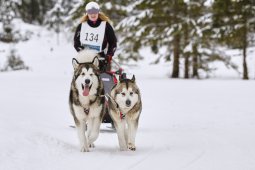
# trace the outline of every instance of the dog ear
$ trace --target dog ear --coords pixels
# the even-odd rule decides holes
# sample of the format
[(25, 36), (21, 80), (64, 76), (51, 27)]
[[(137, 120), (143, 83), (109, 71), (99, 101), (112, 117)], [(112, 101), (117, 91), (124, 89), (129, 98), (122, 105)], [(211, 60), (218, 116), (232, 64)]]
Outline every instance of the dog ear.
[(99, 68), (99, 59), (97, 55), (93, 60), (93, 64), (98, 68)]
[(80, 63), (76, 60), (78, 59), (73, 58), (72, 60), (72, 64), (75, 70), (76, 69), (77, 69)]
[(135, 82), (135, 75), (133, 75), (131, 81), (134, 82)]

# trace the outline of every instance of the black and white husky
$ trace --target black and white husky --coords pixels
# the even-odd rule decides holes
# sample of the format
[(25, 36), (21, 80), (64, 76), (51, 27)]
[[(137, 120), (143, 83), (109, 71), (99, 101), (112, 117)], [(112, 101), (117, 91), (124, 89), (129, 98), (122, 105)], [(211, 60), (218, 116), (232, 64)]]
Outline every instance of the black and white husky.
[(117, 133), (119, 142), (120, 150), (124, 151), (125, 150), (130, 150), (134, 151), (136, 150), (135, 141), (136, 134), (138, 126), (139, 119), (142, 108), (141, 95), (138, 87), (135, 81), (134, 75), (132, 79), (120, 78), (119, 83), (112, 88), (109, 98), (109, 101), (110, 115), (114, 123)]
[(78, 53), (77, 57), (73, 61), (74, 73), (71, 85), (69, 100), (69, 104), (71, 113), (74, 119), (79, 139), (81, 152), (88, 152), (90, 147), (94, 146), (93, 142), (98, 138), (100, 126), (102, 120), (104, 109), (104, 102), (105, 98), (101, 96), (104, 95), (102, 82), (99, 76), (99, 64), (98, 55), (95, 51), (89, 50), (85, 50)]

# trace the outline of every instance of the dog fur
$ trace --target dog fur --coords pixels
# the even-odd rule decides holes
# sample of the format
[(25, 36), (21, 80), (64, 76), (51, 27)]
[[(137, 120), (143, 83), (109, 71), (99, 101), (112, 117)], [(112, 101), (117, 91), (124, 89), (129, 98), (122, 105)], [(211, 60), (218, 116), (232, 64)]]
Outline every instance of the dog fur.
[(104, 106), (105, 98), (100, 96), (103, 96), (104, 94), (102, 81), (100, 80), (99, 73), (99, 67), (98, 69), (99, 64), (98, 55), (95, 51), (91, 50), (82, 50), (73, 61), (74, 73), (73, 78), (71, 84), (69, 99), (69, 105), (71, 113), (74, 119), (79, 139), (80, 145), (80, 152), (88, 152), (90, 147), (94, 147), (93, 142), (98, 138), (100, 125), (101, 124), (104, 110)]
[(142, 110), (142, 106), (141, 97), (140, 91), (135, 81), (134, 75), (132, 79), (120, 79), (119, 83), (112, 88), (109, 99), (109, 105), (110, 115), (114, 123), (117, 132), (120, 149), (121, 151), (130, 150), (135, 151), (136, 149), (135, 142), (136, 134), (138, 126), (140, 114)]

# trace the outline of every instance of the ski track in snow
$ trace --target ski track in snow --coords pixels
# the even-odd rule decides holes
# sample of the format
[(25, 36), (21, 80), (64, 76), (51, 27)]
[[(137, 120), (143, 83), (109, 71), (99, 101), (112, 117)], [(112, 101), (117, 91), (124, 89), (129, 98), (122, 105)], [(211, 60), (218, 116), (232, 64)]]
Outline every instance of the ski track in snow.
[(147, 151), (149, 152), (142, 156), (144, 157), (141, 158), (136, 162), (131, 165), (128, 166), (127, 170), (132, 169), (136, 167), (140, 164), (142, 163), (152, 155), (154, 151), (154, 147), (151, 147), (153, 148)]

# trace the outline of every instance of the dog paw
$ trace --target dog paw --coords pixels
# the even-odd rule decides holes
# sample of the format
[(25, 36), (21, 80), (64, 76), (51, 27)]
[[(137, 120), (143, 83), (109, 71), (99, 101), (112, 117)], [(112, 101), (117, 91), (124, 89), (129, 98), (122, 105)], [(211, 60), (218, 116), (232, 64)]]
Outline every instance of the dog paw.
[(136, 147), (129, 147), (128, 149), (132, 151), (135, 151), (136, 149)]
[(88, 147), (82, 146), (84, 147), (81, 147), (80, 151), (83, 152), (89, 152), (89, 151)]
[(94, 143), (93, 143), (88, 146), (91, 148), (95, 148), (95, 147)]
[(131, 143), (128, 144), (128, 149), (132, 151), (135, 151), (136, 149), (135, 145), (134, 145)]

